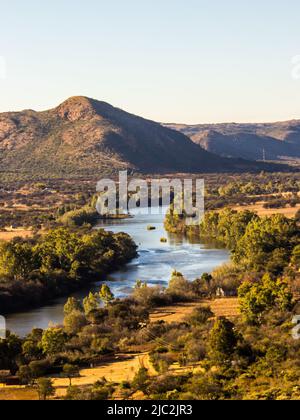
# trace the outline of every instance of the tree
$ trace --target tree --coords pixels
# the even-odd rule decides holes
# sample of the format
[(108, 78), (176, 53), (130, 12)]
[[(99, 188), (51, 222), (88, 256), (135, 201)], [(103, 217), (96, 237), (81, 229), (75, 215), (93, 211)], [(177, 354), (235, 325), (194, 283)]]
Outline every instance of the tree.
[(25, 356), (27, 360), (35, 360), (41, 358), (42, 354), (42, 352), (37, 342), (36, 342), (32, 340), (25, 340), (22, 346), (22, 352), (24, 356)]
[(191, 283), (187, 281), (181, 273), (174, 270), (171, 277), (168, 287), (167, 292), (175, 297), (181, 298), (191, 291), (192, 287)]
[(31, 244), (27, 241), (20, 238), (16, 238), (10, 242), (4, 242), (0, 244), (0, 275), (11, 277), (17, 280), (27, 279), (32, 272), (38, 267), (37, 259), (33, 251)]
[(267, 311), (276, 308), (280, 310), (288, 310), (291, 308), (293, 296), (286, 281), (280, 279), (275, 279), (268, 273), (263, 276), (262, 281), (252, 282), (248, 281), (243, 283), (240, 287), (238, 291), (239, 300), (241, 313), (244, 315), (245, 321), (251, 324), (257, 324), (261, 322), (263, 314)]
[(59, 328), (50, 328), (46, 330), (45, 330), (42, 337), (41, 344), (42, 349), (44, 353), (50, 355), (54, 355), (63, 351), (67, 340), (67, 337), (63, 329)]
[(12, 372), (17, 372), (17, 358), (21, 355), (22, 351), (22, 341), (17, 336), (13, 334), (8, 331), (7, 334), (6, 339), (0, 339), (0, 370), (9, 370)]
[(293, 250), (292, 254), (291, 263), (298, 271), (300, 268), (300, 245), (297, 245)]
[(42, 355), (42, 350), (40, 346), (40, 342), (42, 338), (43, 332), (43, 331), (44, 330), (35, 328), (30, 332), (32, 333), (28, 334), (22, 345), (22, 354), (26, 357), (27, 361), (36, 360), (38, 360), (42, 358), (43, 354)]
[(233, 258), (234, 262), (241, 264), (248, 269), (264, 270), (269, 261), (271, 262), (276, 256), (280, 257), (280, 265), (273, 265), (276, 272), (281, 271), (290, 263), (290, 256), (293, 248), (299, 241), (299, 231), (295, 221), (287, 218), (279, 214), (277, 214), (270, 217), (254, 218), (248, 225), (244, 236), (238, 242), (235, 248)]
[(67, 315), (71, 314), (74, 310), (75, 311), (83, 312), (83, 307), (80, 301), (80, 300), (77, 299), (73, 297), (69, 297), (64, 307), (64, 314)]
[(147, 390), (149, 383), (149, 376), (148, 371), (145, 367), (141, 367), (137, 373), (136, 374), (133, 380), (132, 385), (134, 389), (141, 391), (146, 394), (147, 394)]
[(216, 321), (211, 331), (209, 338), (209, 354), (212, 360), (218, 363), (222, 363), (227, 364), (230, 362), (231, 358), (235, 351), (238, 343), (238, 336), (235, 330), (235, 327), (233, 323), (224, 317), (219, 317)]
[(74, 311), (68, 314), (64, 317), (64, 325), (65, 329), (68, 334), (75, 334), (79, 333), (82, 329), (83, 327), (87, 325), (87, 321), (85, 315), (81, 312), (77, 310), (74, 310)]
[(21, 365), (18, 372), (18, 376), (22, 384), (29, 384), (32, 380), (32, 373), (30, 367), (27, 365)]
[(103, 284), (99, 293), (100, 299), (107, 305), (114, 300), (114, 296), (109, 287), (105, 284)]
[(78, 258), (82, 249), (81, 239), (77, 234), (66, 228), (58, 228), (51, 231), (36, 245), (35, 250), (40, 259), (41, 267), (41, 271), (47, 273), (56, 270), (62, 270), (70, 274), (74, 274), (74, 267), (78, 268)]
[(69, 384), (71, 388), (72, 384), (72, 378), (73, 378), (79, 375), (79, 370), (78, 366), (73, 365), (69, 364), (65, 364), (63, 368), (63, 373), (69, 378), (70, 384)]
[(83, 305), (86, 316), (88, 316), (91, 312), (96, 311), (100, 306), (100, 302), (101, 304), (99, 293), (92, 294), (94, 293), (90, 292), (88, 297), (85, 298), (83, 302)]
[(188, 323), (195, 327), (205, 324), (208, 320), (214, 316), (214, 314), (209, 306), (202, 306), (204, 307), (199, 307), (194, 309), (190, 317), (187, 319)]
[(55, 389), (51, 380), (46, 378), (39, 378), (37, 382), (37, 387), (40, 401), (41, 400), (47, 400), (48, 397), (56, 395), (55, 394)]
[(42, 360), (40, 361), (33, 361), (29, 364), (30, 374), (32, 380), (35, 380), (45, 375), (47, 372), (49, 368), (49, 364), (47, 360)]

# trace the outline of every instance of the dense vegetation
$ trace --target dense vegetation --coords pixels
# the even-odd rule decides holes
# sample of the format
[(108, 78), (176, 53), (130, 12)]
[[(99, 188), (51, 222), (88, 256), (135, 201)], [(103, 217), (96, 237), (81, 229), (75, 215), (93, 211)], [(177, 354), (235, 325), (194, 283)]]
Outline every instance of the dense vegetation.
[[(99, 293), (91, 294), (82, 302), (72, 298), (66, 302), (64, 325), (43, 330), (35, 330), (22, 340), (12, 334), (0, 342), (0, 369), (9, 369), (19, 377), (21, 382), (37, 388), (42, 399), (54, 394), (51, 375), (59, 375), (69, 379), (70, 383), (66, 399), (98, 400), (131, 397), (138, 391), (143, 398), (168, 400), (181, 399), (217, 400), (222, 399), (300, 399), (298, 378), (300, 373), (299, 360), (300, 341), (292, 338), (292, 318), (300, 308), (293, 303), (289, 287), (266, 276), (262, 279), (260, 292), (255, 293), (257, 301), (261, 300), (259, 315), (249, 294), (251, 287), (241, 292), (240, 300), (242, 311), (246, 316), (232, 320), (222, 317), (215, 319), (209, 307), (200, 304), (183, 322), (167, 323), (161, 321), (149, 323), (149, 311), (164, 302), (176, 302), (179, 298), (189, 300), (201, 296), (205, 291), (204, 284), (210, 281), (208, 274), (194, 282), (188, 283), (180, 273), (174, 272), (168, 289), (152, 288), (138, 281), (132, 296), (123, 300), (115, 299), (108, 287), (104, 284)], [(100, 363), (119, 351), (129, 353), (140, 347), (147, 347), (150, 352), (150, 360), (157, 373), (153, 378), (143, 365), (130, 382), (125, 380), (120, 384), (108, 382), (105, 378), (91, 386), (73, 387), (72, 378), (78, 377), (80, 368), (92, 363)], [(180, 371), (171, 370), (176, 364), (181, 367)]]
[(44, 235), (37, 235), (30, 239), (16, 238), (8, 242), (0, 242), (0, 305), (2, 313), (15, 310), (25, 306), (40, 304), (51, 298), (62, 295), (85, 285), (89, 282), (100, 280), (109, 272), (115, 270), (136, 256), (136, 246), (129, 236), (121, 233), (115, 234), (102, 230), (92, 231), (88, 229), (73, 229), (65, 227), (60, 227), (49, 231)]
[(216, 269), (215, 274), (219, 287), (223, 287), (228, 294), (236, 294), (239, 284), (245, 280), (245, 274), (251, 279), (255, 279), (266, 272), (276, 276), (286, 276), (295, 281), (295, 272), (299, 267), (299, 255), (300, 233), (298, 218), (289, 219), (282, 215), (277, 214), (266, 217), (260, 217), (256, 214), (249, 211), (240, 212), (228, 209), (218, 212), (206, 212), (203, 220), (199, 226), (186, 226), (183, 216), (175, 215), (172, 209), (166, 217), (166, 227), (172, 231), (181, 230), (191, 237), (195, 235), (199, 236), (204, 240), (228, 248), (232, 254), (232, 264)]
[[(174, 272), (167, 288), (152, 287), (138, 280), (131, 296), (125, 299), (116, 299), (105, 283), (97, 293), (90, 293), (82, 302), (70, 297), (64, 308), (64, 323), (44, 330), (35, 329), (23, 339), (9, 333), (6, 340), (0, 340), (0, 371), (8, 370), (24, 384), (37, 389), (42, 400), (54, 396), (53, 376), (67, 378), (70, 384), (66, 398), (72, 400), (94, 400), (140, 398), (165, 400), (186, 399), (214, 400), (231, 399), (256, 399), (279, 400), (300, 399), (299, 379), (300, 371), (299, 357), (300, 341), (292, 336), (294, 316), (300, 313), (298, 299), (300, 288), (300, 249), (299, 214), (289, 219), (281, 215), (261, 217), (250, 211), (238, 212), (230, 208), (219, 211), (208, 211), (201, 225), (191, 229), (186, 226), (183, 217), (179, 217), (171, 211), (166, 219), (166, 227), (173, 232), (179, 231), (218, 243), (232, 252), (232, 262), (189, 283), (179, 272)], [(92, 193), (86, 197), (78, 196), (74, 204), (66, 202), (55, 210), (54, 223), (47, 234), (0, 244), (0, 306), (12, 296), (9, 305), (19, 300), (30, 305), (43, 296), (48, 298), (80, 287), (83, 283), (104, 277), (106, 273), (127, 261), (135, 255), (136, 249), (130, 238), (123, 234), (115, 235), (103, 231), (93, 232), (86, 226), (79, 229), (74, 226), (81, 223), (81, 207), (90, 205)], [(225, 205), (253, 203), (275, 197), (286, 200), (295, 199), (299, 188), (298, 176), (279, 174), (272, 177), (267, 174), (255, 175), (248, 174), (241, 179), (233, 175), (229, 184), (218, 175), (210, 176), (207, 185), (208, 193), (207, 208), (217, 209)], [(150, 361), (157, 374), (153, 377), (143, 364), (132, 381), (125, 378), (122, 383), (112, 383), (104, 378), (91, 386), (73, 386), (73, 378), (79, 377), (79, 369), (119, 359), (120, 354), (129, 354), (149, 351)], [(151, 321), (149, 314), (157, 307), (178, 304), (182, 302), (196, 302), (196, 309), (181, 322)], [(215, 317), (208, 301), (224, 295), (238, 297), (240, 316)]]

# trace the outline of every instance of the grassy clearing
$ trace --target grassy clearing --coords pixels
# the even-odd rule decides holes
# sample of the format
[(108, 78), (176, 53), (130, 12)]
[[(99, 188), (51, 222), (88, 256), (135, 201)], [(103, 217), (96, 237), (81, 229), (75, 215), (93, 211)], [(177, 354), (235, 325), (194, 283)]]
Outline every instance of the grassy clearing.
[(296, 217), (295, 216), (300, 207), (300, 204), (295, 207), (288, 207), (276, 209), (267, 209), (263, 207), (264, 203), (258, 203), (253, 205), (245, 206), (239, 206), (233, 207), (233, 209), (239, 211), (243, 211), (248, 210), (256, 213), (260, 216), (269, 216), (275, 214), (282, 214), (287, 217), (290, 218)]
[(224, 316), (229, 317), (235, 317), (239, 315), (239, 306), (237, 298), (224, 298), (222, 299), (210, 300), (198, 302), (178, 304), (179, 305), (173, 306), (163, 307), (155, 309), (150, 316), (151, 322), (164, 321), (169, 323), (176, 322), (183, 322), (187, 316), (191, 315), (194, 309), (200, 306), (206, 305), (210, 306), (216, 317)]
[[(121, 383), (124, 381), (132, 381), (135, 375), (141, 367), (146, 367), (151, 375), (157, 375), (149, 360), (149, 353), (140, 353), (129, 356), (122, 354), (117, 355), (112, 361), (108, 362), (101, 366), (93, 368), (81, 370), (80, 373), (80, 377), (72, 379), (72, 385), (77, 386), (82, 386), (91, 385), (104, 378), (110, 382), (117, 383)], [(56, 389), (56, 396), (61, 397), (65, 396), (69, 385), (69, 379), (63, 378), (53, 378), (53, 384)]]
[(38, 400), (38, 395), (36, 390), (31, 388), (26, 387), (22, 388), (12, 387), (3, 387), (5, 388), (0, 388), (0, 401), (11, 400)]
[(25, 238), (32, 237), (33, 233), (33, 231), (32, 230), (24, 229), (16, 229), (18, 230), (4, 231), (0, 231), (0, 240), (9, 241), (15, 238), (16, 237), (20, 237)]

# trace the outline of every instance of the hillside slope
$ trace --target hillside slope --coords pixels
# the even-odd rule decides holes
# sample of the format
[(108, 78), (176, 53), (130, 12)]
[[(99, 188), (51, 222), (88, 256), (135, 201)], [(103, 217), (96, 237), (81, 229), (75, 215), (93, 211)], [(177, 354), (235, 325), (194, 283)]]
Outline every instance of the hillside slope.
[(241, 158), (253, 160), (283, 160), (287, 158), (300, 158), (300, 121), (294, 120), (292, 121), (261, 124), (236, 124), (232, 123), (226, 124), (211, 124), (189, 125), (166, 124), (167, 127), (177, 130), (188, 136), (197, 144), (201, 146), (206, 150), (224, 157), (228, 157)]
[(15, 172), (33, 177), (48, 177), (57, 176), (61, 177), (97, 175), (112, 173), (122, 169), (127, 169), (147, 173), (241, 171), (269, 169), (276, 169), (275, 167), (238, 160), (225, 159), (206, 151), (183, 134), (154, 122), (135, 116), (108, 104), (84, 97), (72, 97), (54, 109), (42, 112), (27, 111), (0, 114), (0, 172)]

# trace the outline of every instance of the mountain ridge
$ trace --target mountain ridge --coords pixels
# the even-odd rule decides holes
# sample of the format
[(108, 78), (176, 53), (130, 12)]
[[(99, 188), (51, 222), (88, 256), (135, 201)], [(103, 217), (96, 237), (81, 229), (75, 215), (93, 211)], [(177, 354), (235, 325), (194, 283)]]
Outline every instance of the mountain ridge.
[(13, 171), (20, 173), (30, 173), (34, 176), (70, 176), (104, 174), (126, 169), (143, 173), (190, 172), (204, 172), (278, 170), (282, 168), (272, 165), (249, 162), (239, 159), (232, 160), (217, 156), (191, 141), (189, 137), (177, 131), (153, 121), (128, 113), (105, 102), (82, 96), (73, 96), (54, 108), (44, 111), (27, 110), (19, 112), (0, 113), (0, 172)]
[(190, 125), (180, 124), (163, 124), (169, 128), (176, 129), (191, 138), (192, 141), (201, 146), (206, 150), (217, 154), (224, 157), (244, 158), (254, 160), (283, 160), (287, 158), (300, 158), (300, 120), (293, 119), (288, 121), (280, 121), (272, 123), (227, 123)]

